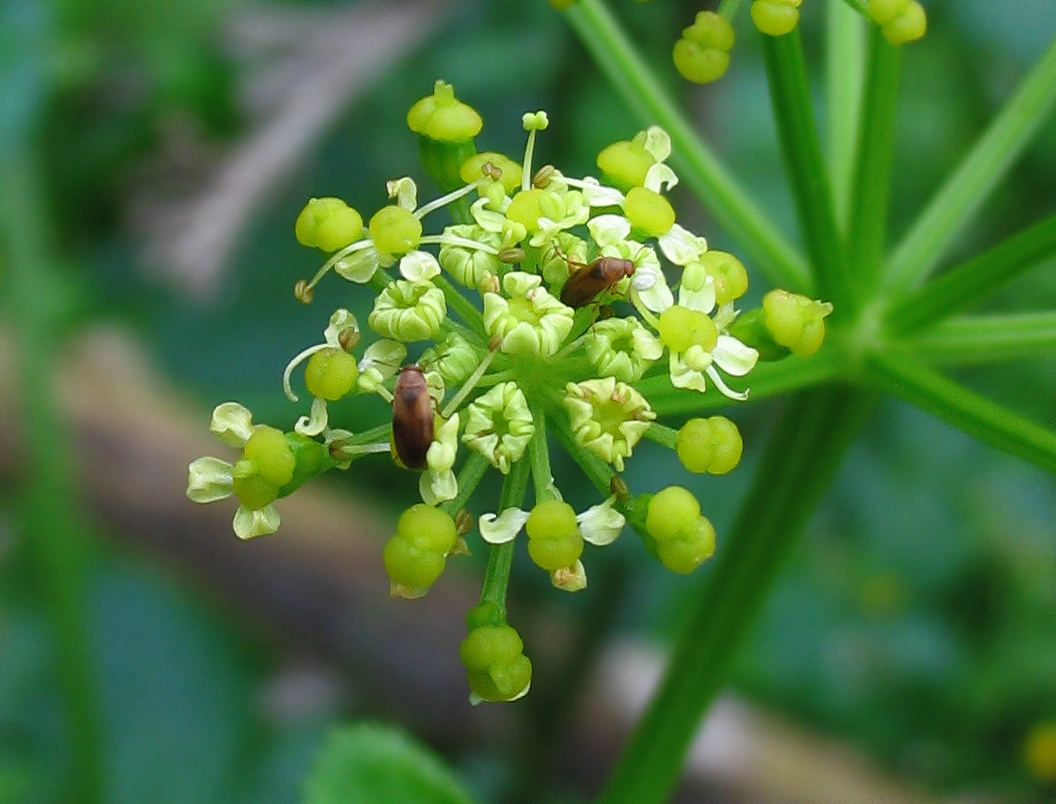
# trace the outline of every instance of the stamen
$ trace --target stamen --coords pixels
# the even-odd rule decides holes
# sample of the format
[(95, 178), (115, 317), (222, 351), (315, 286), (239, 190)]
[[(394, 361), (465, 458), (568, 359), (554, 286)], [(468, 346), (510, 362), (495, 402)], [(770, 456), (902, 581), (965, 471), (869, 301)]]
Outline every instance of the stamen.
[(330, 344), (324, 343), (314, 345), (305, 349), (292, 359), (287, 365), (284, 371), (282, 381), (283, 389), (286, 396), (291, 402), (296, 403), (300, 399), (293, 393), (290, 380), (292, 373), (296, 366), (315, 353), (325, 349), (332, 348)]
[(418, 208), (413, 214), (416, 219), (420, 220), (427, 214), (467, 195), (489, 181), (488, 179), (483, 177), (478, 180), (446, 195), (436, 199)]
[(707, 375), (711, 379), (722, 394), (728, 398), (740, 401), (744, 401), (748, 399), (749, 394), (748, 390), (741, 392), (737, 392), (729, 388), (725, 383), (717, 371), (714, 365), (709, 365), (704, 370)]
[(491, 349), (474, 371), (466, 380), (458, 392), (450, 401), (441, 414), (445, 420), (454, 413), (483, 376), (495, 356), (498, 352), (498, 347)]

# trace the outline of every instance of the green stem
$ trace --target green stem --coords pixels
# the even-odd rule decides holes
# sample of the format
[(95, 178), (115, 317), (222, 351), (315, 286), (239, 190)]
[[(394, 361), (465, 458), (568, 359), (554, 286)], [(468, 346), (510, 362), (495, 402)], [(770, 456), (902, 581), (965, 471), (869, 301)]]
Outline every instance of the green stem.
[(851, 217), (847, 239), (848, 259), (857, 301), (861, 304), (873, 295), (879, 275), (887, 221), (891, 169), (898, 98), (901, 49), (892, 46), (884, 39), (877, 26), (872, 26), (868, 66), (851, 209)]
[(923, 362), (957, 365), (1004, 362), (1016, 359), (1041, 355), (1056, 350), (1056, 311), (963, 317), (946, 321), (919, 337), (892, 347), (914, 356)]
[(551, 488), (552, 474), (548, 452), (546, 418), (542, 405), (533, 405), (531, 409), (535, 430), (528, 447), (533, 481), (536, 505), (554, 498)]
[(53, 633), (61, 702), (67, 722), (72, 775), (62, 800), (84, 804), (101, 802), (103, 786), (99, 694), (89, 635), (87, 593), (90, 545), (83, 523), (85, 518), (72, 492), (75, 486), (72, 464), (74, 442), (64, 430), (54, 386), (56, 356), (62, 352), (56, 335), (68, 321), (62, 303), (68, 292), (56, 270), (55, 258), (48, 252), (54, 236), (46, 230), (47, 212), (39, 163), (31, 148), (13, 148), (0, 153), (0, 242), (7, 246), (3, 259), (9, 278), (7, 294), (17, 337), (22, 404), (20, 428), (25, 441), (26, 467), (22, 515), (25, 537), (21, 544), (36, 575), (34, 584)]
[(885, 286), (893, 290), (903, 289), (921, 284), (933, 270), (949, 244), (986, 200), (993, 189), (1044, 122), (1056, 101), (1056, 41), (1054, 41), (1021, 83), (1015, 94), (936, 194), (896, 249), (890, 260), (890, 272), (885, 278)]
[(1056, 473), (1056, 434), (978, 395), (926, 366), (905, 357), (876, 355), (871, 358), (870, 382), (878, 389), (897, 397), (932, 414), (969, 435), (1047, 471)]
[[(489, 602), (495, 604), (504, 619), (506, 611), (506, 596), (514, 550), (515, 542), (511, 541), (505, 544), (492, 545), (480, 599), (481, 604)], [(500, 499), (500, 512), (508, 508), (522, 506), (527, 489), (529, 474), (529, 461), (521, 460), (514, 464), (505, 479)]]
[[(750, 401), (755, 401), (823, 384), (836, 378), (842, 372), (843, 362), (837, 350), (825, 348), (815, 355), (805, 359), (791, 356), (779, 361), (759, 364), (749, 375)], [(737, 406), (738, 404), (717, 393), (710, 392), (703, 394), (673, 387), (667, 374), (641, 380), (635, 386), (649, 401), (652, 408), (660, 417), (686, 413), (698, 414)]]
[(689, 625), (668, 664), (667, 673), (619, 761), (602, 798), (605, 804), (658, 804), (665, 801), (680, 777), (683, 760), (708, 706), (724, 684), (737, 649), (750, 630), (778, 574), (861, 425), (871, 403), (868, 395), (837, 389), (804, 393), (792, 400), (772, 434), (750, 490), (729, 536), (722, 543)]
[(896, 334), (906, 334), (918, 331), (935, 324), (944, 317), (964, 309), (995, 291), (1010, 280), (1056, 254), (1056, 214), (1027, 229), (965, 263), (945, 273), (910, 295), (890, 311), (886, 323)]
[(716, 13), (728, 21), (732, 22), (735, 18), (744, 0), (721, 0)]
[(849, 300), (842, 243), (837, 231), (832, 196), (813, 118), (813, 110), (798, 28), (788, 35), (776, 37), (763, 36), (763, 47), (773, 109), (781, 146), (806, 247), (815, 274), (816, 288), (839, 308)]
[(433, 278), (432, 282), (443, 291), (447, 306), (454, 311), (473, 332), (487, 340), (484, 328), (482, 314), (466, 297), (443, 276), (438, 276)]
[(678, 430), (653, 422), (643, 436), (652, 441), (670, 449), (675, 449), (677, 445)]
[(616, 90), (620, 92), (631, 109), (645, 125), (660, 125), (671, 137), (673, 149), (671, 161), (677, 168), (680, 176), (772, 284), (809, 292), (811, 281), (802, 258), (722, 165), (721, 161), (702, 141), (695, 127), (684, 115), (641, 57), (639, 49), (621, 29), (601, 0), (581, 0), (565, 13), (571, 26)]
[(835, 0), (831, 0), (826, 7), (826, 77), (828, 168), (832, 179), (833, 196), (837, 222), (841, 226), (846, 226), (850, 215), (852, 181), (854, 173), (855, 146), (858, 136), (862, 89), (864, 28), (861, 16)]
[(441, 506), (443, 510), (453, 517), (466, 506), (470, 498), (482, 480), (489, 466), (487, 460), (479, 453), (472, 451), (459, 473), (457, 478), (459, 491), (455, 499), (446, 502)]

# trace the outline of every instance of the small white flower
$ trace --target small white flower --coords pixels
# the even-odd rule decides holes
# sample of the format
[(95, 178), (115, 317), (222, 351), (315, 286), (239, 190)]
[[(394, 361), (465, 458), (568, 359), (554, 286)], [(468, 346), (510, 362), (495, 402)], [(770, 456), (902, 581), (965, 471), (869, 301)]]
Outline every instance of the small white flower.
[(513, 540), (524, 527), (529, 517), (529, 512), (516, 508), (508, 508), (497, 515), (493, 513), (485, 513), (479, 517), (478, 525), (482, 539), (491, 544), (503, 544)]
[(624, 516), (613, 508), (616, 497), (613, 495), (599, 505), (592, 506), (576, 517), (583, 539), (596, 546), (604, 546), (613, 542), (620, 534), (626, 523)]
[(675, 264), (684, 266), (697, 259), (708, 250), (705, 238), (695, 235), (675, 222), (668, 232), (658, 238), (659, 245), (666, 258)]
[(211, 420), (210, 429), (223, 443), (235, 448), (242, 448), (254, 430), (250, 411), (240, 404), (235, 402), (226, 402), (216, 407), (213, 412)]

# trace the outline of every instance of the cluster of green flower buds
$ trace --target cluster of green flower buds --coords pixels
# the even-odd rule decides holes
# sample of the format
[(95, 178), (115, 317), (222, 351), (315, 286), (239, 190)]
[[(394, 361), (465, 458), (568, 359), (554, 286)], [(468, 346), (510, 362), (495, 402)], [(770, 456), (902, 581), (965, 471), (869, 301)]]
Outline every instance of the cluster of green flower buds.
[[(200, 503), (237, 496), (235, 531), (241, 538), (275, 532), (280, 522), (273, 503), (315, 475), (382, 453), (416, 475), (421, 502), (403, 513), (383, 555), (392, 594), (413, 599), (429, 592), (453, 555), (469, 551), (472, 527), (508, 568), (517, 535), (525, 530), (527, 556), (563, 592), (585, 589), (590, 550), (612, 543), (629, 524), (652, 556), (676, 573), (689, 573), (715, 552), (715, 533), (690, 491), (674, 487), (636, 497), (619, 477), (644, 437), (674, 451), (690, 473), (720, 476), (734, 469), (742, 453), (741, 435), (730, 418), (693, 418), (677, 431), (663, 425), (651, 394), (720, 394), (730, 400), (747, 399), (747, 388), (736, 388), (761, 360), (811, 354), (821, 346), (830, 305), (777, 290), (758, 308), (742, 313), (736, 306), (749, 287), (746, 268), (732, 253), (709, 249), (705, 239), (682, 226), (665, 194), (679, 179), (667, 163), (672, 140), (657, 126), (603, 149), (597, 160), (602, 178), (566, 176), (551, 165), (533, 170), (534, 142), (549, 123), (543, 111), (523, 115), (526, 147), (521, 158), (475, 150), (482, 119), (441, 81), (432, 94), (412, 106), (407, 123), (418, 136), (421, 165), (444, 194), (422, 205), (416, 183), (407, 176), (388, 182), (389, 203), (367, 218), (338, 198), (311, 199), (294, 223), (299, 242), (330, 254), (314, 278), (296, 283), (295, 296), (309, 304), (319, 283), (332, 273), (374, 294), (365, 332), (345, 308), (333, 311), (320, 339), (290, 359), (282, 379), (285, 394), (295, 404), (294, 373), (299, 367), (312, 404), (289, 432), (253, 424), (245, 407), (227, 402), (214, 411), (214, 433), (243, 454), (234, 464), (204, 457), (191, 464), (187, 495)], [(506, 621), (505, 594), (509, 573), (489, 570), (461, 652), (474, 700), (512, 700), (526, 692), (532, 671), (519, 637)], [(549, 465), (553, 442), (568, 452), (605, 499), (580, 512), (564, 501)], [(391, 420), (356, 433), (333, 425), (330, 410), (335, 401), (376, 395), (392, 406)], [(470, 513), (471, 496), (490, 470), (505, 479), (501, 510)], [(733, 41), (708, 32), (717, 17), (704, 15), (686, 37), (719, 49)], [(431, 213), (446, 208), (455, 223), (433, 227)], [(423, 350), (410, 363), (408, 347)]]
[(725, 74), (729, 64), (731, 51), (735, 41), (734, 30), (727, 20), (716, 13), (708, 11), (700, 11), (696, 16), (694, 23), (683, 30), (682, 36), (676, 43), (673, 50), (673, 61), (679, 73), (689, 81), (700, 84), (706, 84), (717, 80)]

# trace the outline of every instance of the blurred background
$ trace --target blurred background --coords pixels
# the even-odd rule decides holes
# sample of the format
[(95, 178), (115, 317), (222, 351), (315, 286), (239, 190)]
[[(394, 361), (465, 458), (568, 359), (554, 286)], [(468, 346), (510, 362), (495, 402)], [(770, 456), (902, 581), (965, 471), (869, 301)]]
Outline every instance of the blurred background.
[[(704, 575), (677, 579), (652, 562), (629, 530), (612, 549), (588, 555), (591, 588), (574, 598), (554, 593), (543, 575), (516, 562), (509, 612), (536, 667), (532, 693), (517, 705), (470, 707), (457, 649), (483, 574), (485, 549), (454, 563), (424, 601), (390, 599), (380, 554), (399, 510), (414, 501), (417, 481), (382, 459), (327, 476), (282, 502), (280, 533), (243, 544), (230, 531), (234, 504), (192, 505), (185, 497), (187, 463), (201, 455), (231, 456), (207, 431), (213, 405), (238, 399), (261, 421), (288, 427), (298, 414), (279, 388), (286, 360), (317, 338), (338, 305), (365, 317), (371, 295), (329, 276), (308, 308), (293, 301), (292, 286), (321, 263), (293, 239), (293, 222), (308, 196), (339, 195), (366, 214), (384, 203), (385, 180), (411, 174), (430, 197), (404, 114), (441, 77), (486, 120), (478, 148), (522, 153), (521, 112), (546, 108), (552, 125), (540, 141), (541, 158), (573, 173), (591, 173), (599, 149), (641, 130), (548, 3), (510, 0), (305, 3), (246, 0), (0, 0), (0, 803), (115, 802), (278, 804), (293, 801), (323, 737), (338, 723), (372, 718), (405, 728), (445, 757), (482, 802), (580, 802), (596, 792), (662, 667), (664, 653)], [(1056, 482), (904, 405), (880, 404), (786, 570), (692, 754), (679, 801), (1042, 801), (1056, 796)], [(906, 226), (1056, 34), (1056, 3), (932, 0), (927, 39), (905, 49), (891, 220), (896, 234)], [(705, 89), (677, 82), (669, 49), (700, 6), (683, 2), (612, 2), (614, 9), (720, 153), (792, 238), (796, 236), (756, 39), (742, 14), (730, 71)], [(948, 259), (953, 263), (1056, 211), (1056, 127), (1051, 120)], [(727, 409), (745, 435), (745, 464), (728, 477), (689, 480), (672, 455), (644, 443), (624, 475), (632, 490), (658, 489), (657, 476), (690, 486), (723, 538), (780, 400)], [(1056, 426), (1056, 355), (957, 372), (959, 380), (1051, 428)], [(985, 311), (1035, 309), (1056, 297), (1052, 262), (999, 291)], [(716, 248), (739, 250), (680, 187), (675, 206)], [(821, 88), (822, 4), (806, 3), (802, 29)], [(331, 414), (351, 430), (383, 421), (386, 407), (356, 401)], [(555, 464), (555, 476), (577, 510), (596, 500), (573, 465)], [(476, 514), (497, 498), (497, 484), (476, 497)]]

